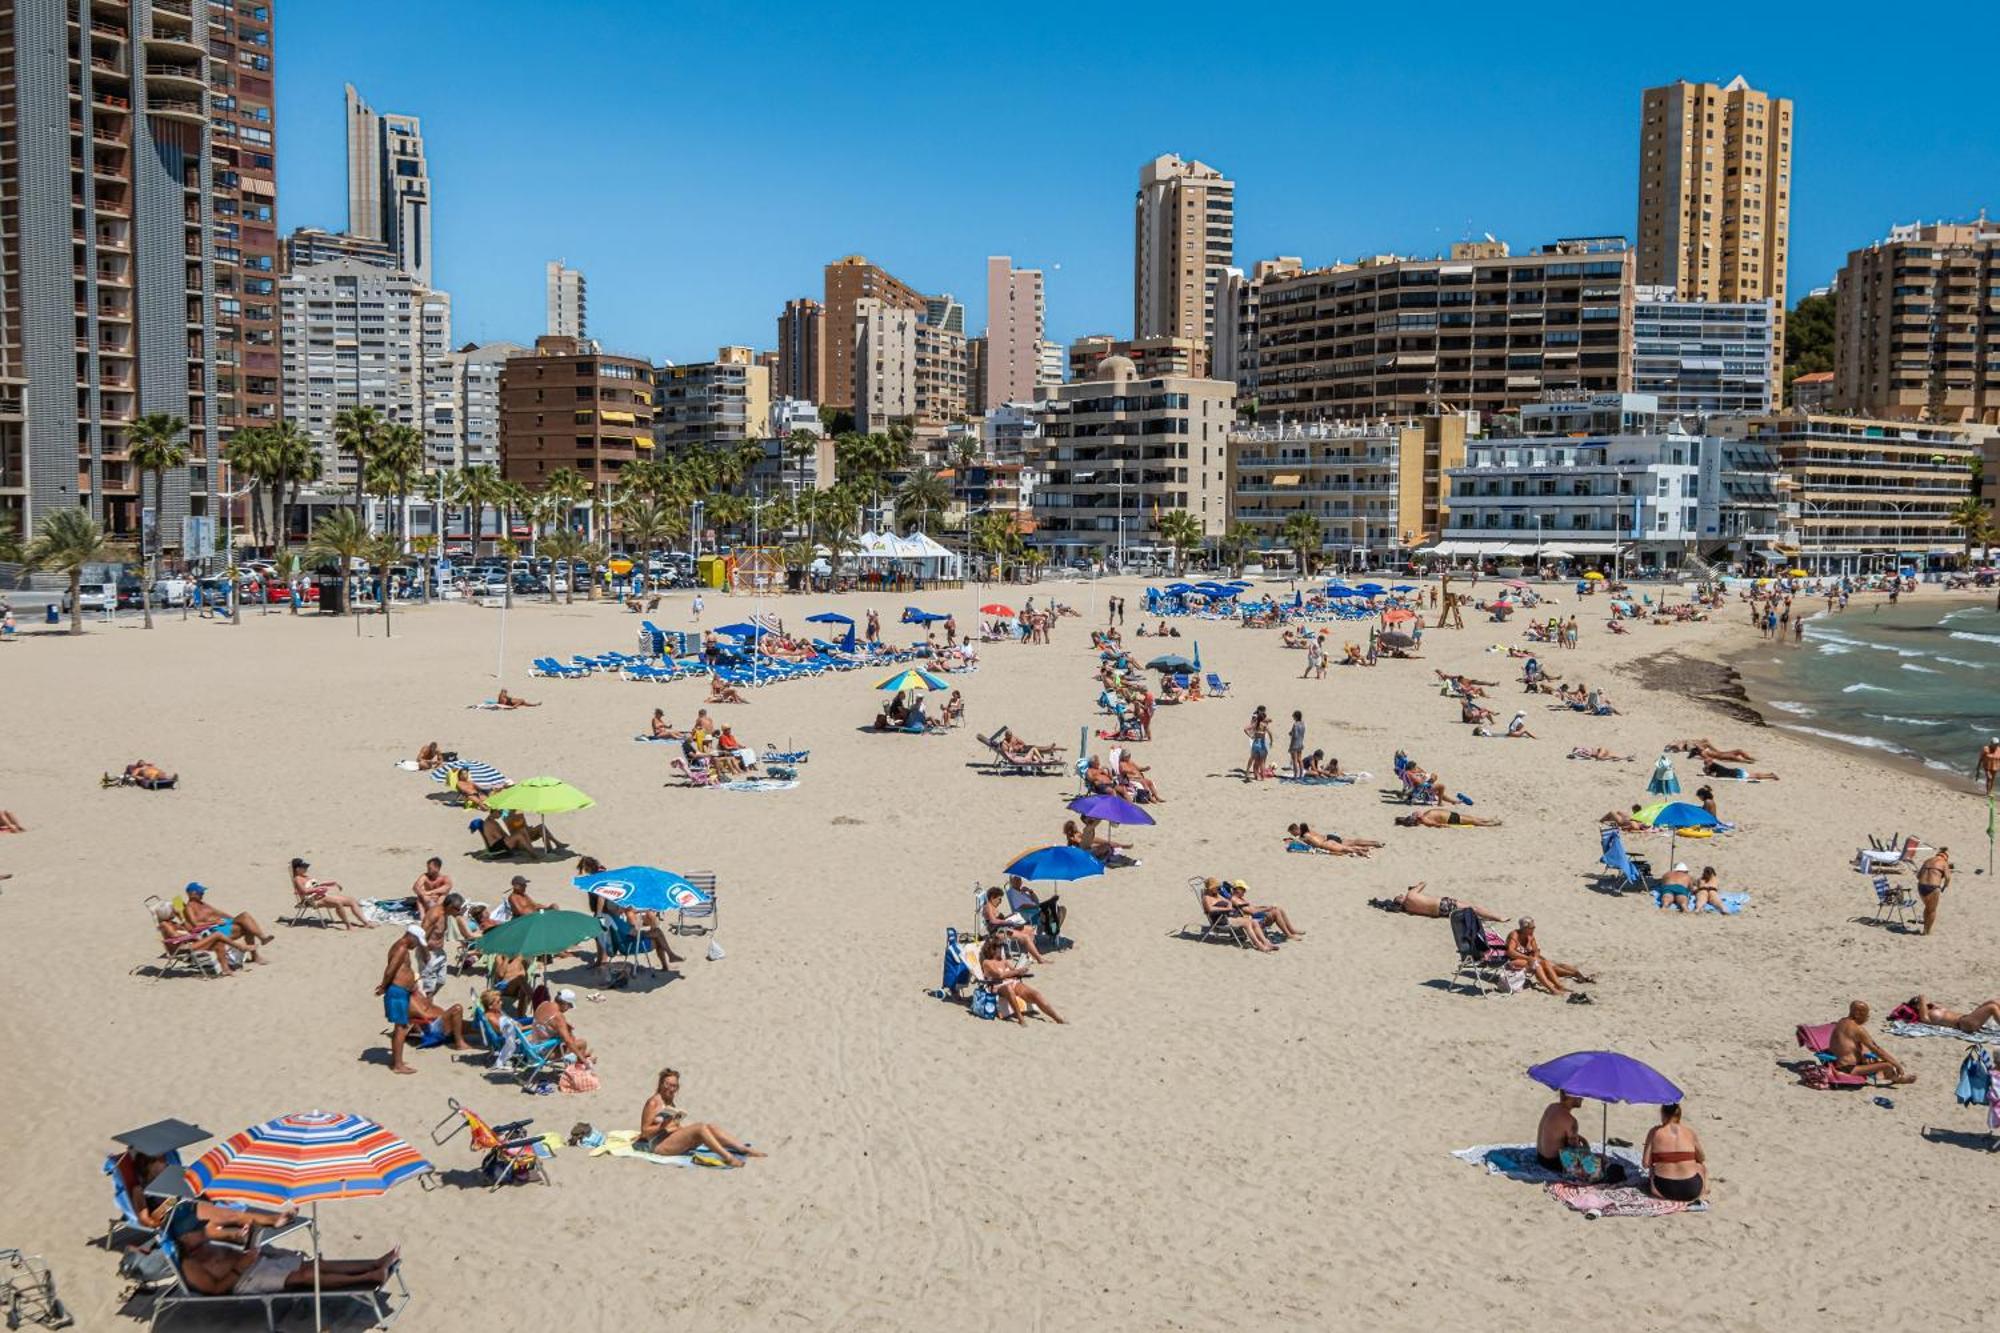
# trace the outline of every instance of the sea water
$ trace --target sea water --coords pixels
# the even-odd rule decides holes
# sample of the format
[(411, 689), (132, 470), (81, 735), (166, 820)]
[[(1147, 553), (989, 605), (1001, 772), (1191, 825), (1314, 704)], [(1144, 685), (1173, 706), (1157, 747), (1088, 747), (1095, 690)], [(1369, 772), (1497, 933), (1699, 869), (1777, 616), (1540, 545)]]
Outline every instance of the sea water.
[(1846, 612), (1824, 613), (1824, 602), (1798, 601), (1809, 613), (1803, 647), (1764, 641), (1740, 654), (1737, 664), (1751, 699), (1769, 724), (1820, 739), (1898, 757), (1943, 774), (1970, 775), (1983, 742), (2000, 734), (2000, 613), (1990, 604), (1918, 599), (1895, 606), (1855, 601)]

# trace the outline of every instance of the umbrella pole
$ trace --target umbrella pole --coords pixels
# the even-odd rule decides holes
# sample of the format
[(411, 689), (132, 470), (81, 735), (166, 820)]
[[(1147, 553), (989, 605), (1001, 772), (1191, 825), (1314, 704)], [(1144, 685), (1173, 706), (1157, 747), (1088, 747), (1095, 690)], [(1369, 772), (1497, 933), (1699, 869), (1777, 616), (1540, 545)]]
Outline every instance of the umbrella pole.
[(323, 1333), (324, 1327), (322, 1316), (321, 1285), (321, 1258), (320, 1237), (317, 1221), (317, 1200), (312, 1205), (311, 1218), (314, 1258), (314, 1327), (317, 1333)]

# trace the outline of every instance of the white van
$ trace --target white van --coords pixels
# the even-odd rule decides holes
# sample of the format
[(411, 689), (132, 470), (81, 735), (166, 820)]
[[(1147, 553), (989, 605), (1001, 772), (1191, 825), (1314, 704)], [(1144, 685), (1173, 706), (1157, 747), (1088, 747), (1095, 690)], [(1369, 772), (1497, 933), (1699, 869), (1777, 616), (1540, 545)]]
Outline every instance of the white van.
[(162, 607), (182, 607), (190, 601), (192, 585), (188, 578), (166, 577), (158, 580), (153, 584), (152, 593), (154, 605)]

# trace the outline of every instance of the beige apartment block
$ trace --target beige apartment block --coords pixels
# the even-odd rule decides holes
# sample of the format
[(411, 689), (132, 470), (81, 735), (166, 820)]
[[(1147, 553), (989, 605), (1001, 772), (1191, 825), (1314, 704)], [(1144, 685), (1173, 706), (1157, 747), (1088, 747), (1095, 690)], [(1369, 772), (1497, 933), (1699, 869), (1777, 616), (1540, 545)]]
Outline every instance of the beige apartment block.
[(1792, 101), (1751, 89), (1740, 75), (1725, 85), (1680, 81), (1643, 92), (1639, 174), (1638, 283), (1673, 288), (1679, 300), (1742, 302), (1772, 299), (1778, 315), (1774, 369), (1783, 357), (1793, 116)]
[(1213, 337), (1216, 287), (1233, 261), (1234, 183), (1210, 166), (1169, 154), (1156, 158), (1142, 167), (1135, 205), (1134, 338), (1179, 337), (1206, 343)]
[(1037, 269), (1016, 269), (1008, 256), (990, 256), (987, 261), (986, 289), (987, 321), (983, 366), (984, 396), (973, 404), (980, 412), (1007, 402), (1032, 401), (1037, 383), (1040, 349), (1044, 335), (1046, 310), (1043, 272)]
[(1129, 357), (1111, 356), (1098, 363), (1096, 377), (1051, 388), (1041, 413), (1046, 439), (1042, 453), (1042, 478), (1032, 497), (1036, 527), (1033, 543), (1073, 559), (1097, 551), (1165, 555), (1158, 525), (1162, 514), (1182, 509), (1196, 516), (1208, 538), (1221, 536), (1227, 519), (1226, 440), (1234, 412), (1234, 386), (1226, 382), (1179, 376), (1142, 377)]
[(1454, 414), (1401, 423), (1282, 422), (1234, 428), (1228, 438), (1227, 468), (1231, 523), (1242, 523), (1254, 531), (1259, 549), (1288, 549), (1282, 530), (1293, 514), (1304, 512), (1321, 522), (1322, 552), (1354, 563), (1379, 561), (1435, 541), (1443, 532), (1447, 512), (1450, 469), (1464, 465), (1469, 418)]
[(772, 401), (769, 370), (747, 346), (723, 346), (712, 361), (662, 367), (654, 370), (653, 423), (654, 440), (666, 451), (692, 447), (725, 448), (767, 435)]
[(824, 272), (824, 324), (826, 349), (823, 373), (823, 399), (814, 399), (824, 405), (847, 409), (855, 409), (856, 363), (855, 353), (858, 330), (857, 303), (870, 298), (888, 309), (915, 310), (920, 316), (926, 309), (926, 296), (860, 255), (850, 255), (827, 265)]
[(1851, 253), (1836, 282), (1835, 365), (1832, 404), (1838, 410), (1891, 419), (2000, 425), (2000, 225), (1981, 218), (1974, 223), (1913, 225), (1894, 228), (1888, 239)]
[(1561, 395), (1621, 392), (1631, 389), (1634, 293), (1632, 252), (1616, 238), (1567, 238), (1518, 256), (1498, 241), (1455, 244), (1447, 257), (1424, 259), (1384, 256), (1295, 273), (1274, 273), (1261, 284), (1257, 320), (1257, 379), (1260, 410), (1301, 420), (1396, 420), (1471, 411), (1489, 416)]

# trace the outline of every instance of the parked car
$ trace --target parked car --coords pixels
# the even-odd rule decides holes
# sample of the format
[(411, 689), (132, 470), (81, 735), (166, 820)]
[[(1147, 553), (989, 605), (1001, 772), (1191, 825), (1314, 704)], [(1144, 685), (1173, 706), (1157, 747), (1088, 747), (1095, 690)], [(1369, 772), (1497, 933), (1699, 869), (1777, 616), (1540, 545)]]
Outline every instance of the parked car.
[[(79, 585), (78, 603), (84, 611), (102, 611), (114, 608), (118, 601), (118, 581), (109, 579), (87, 578)], [(70, 595), (65, 589), (61, 603), (63, 612), (67, 613), (72, 610)]]

